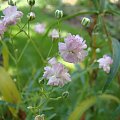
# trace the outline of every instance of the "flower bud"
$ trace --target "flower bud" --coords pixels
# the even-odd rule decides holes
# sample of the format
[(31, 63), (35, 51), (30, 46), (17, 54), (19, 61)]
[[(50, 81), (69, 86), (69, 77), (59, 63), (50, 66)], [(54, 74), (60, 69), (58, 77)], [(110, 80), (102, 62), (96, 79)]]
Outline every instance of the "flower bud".
[(45, 120), (44, 116), (46, 115), (43, 114), (41, 115), (37, 115), (34, 120)]
[(101, 52), (100, 48), (97, 48), (96, 51), (96, 53), (100, 53)]
[(27, 109), (32, 109), (33, 107), (32, 106), (28, 106)]
[(61, 10), (56, 10), (55, 13), (55, 17), (59, 19), (63, 17), (63, 11)]
[(31, 21), (35, 19), (35, 13), (31, 12), (30, 13), (29, 12), (27, 16), (28, 20), (30, 20)]
[(69, 95), (69, 93), (70, 92), (66, 91), (62, 93), (62, 97), (64, 98), (67, 98)]
[(15, 6), (16, 4), (16, 2), (11, 1), (13, 0), (8, 0), (8, 5)]
[(28, 4), (31, 6), (33, 6), (35, 4), (35, 0), (27, 0)]
[(91, 47), (88, 47), (87, 51), (89, 52), (92, 51)]
[(90, 23), (90, 19), (85, 17), (84, 17), (81, 22), (82, 25), (84, 26), (88, 26)]

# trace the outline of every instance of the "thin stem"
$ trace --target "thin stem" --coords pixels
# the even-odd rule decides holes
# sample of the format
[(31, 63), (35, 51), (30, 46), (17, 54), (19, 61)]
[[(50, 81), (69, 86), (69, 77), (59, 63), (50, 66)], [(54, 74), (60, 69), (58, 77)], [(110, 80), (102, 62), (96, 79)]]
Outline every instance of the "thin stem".
[(28, 21), (28, 34), (30, 37), (30, 21)]
[(49, 57), (53, 47), (53, 41), (52, 44), (48, 53), (47, 58)]
[(23, 49), (18, 59), (18, 63), (20, 61), (24, 53), (30, 42), (29, 40), (28, 40)]
[(61, 35), (60, 24), (60, 18), (58, 21), (58, 25), (59, 37), (59, 42), (61, 39)]
[(22, 28), (18, 25), (17, 25), (19, 28), (20, 29), (19, 32), (18, 32), (12, 37), (10, 38), (12, 39), (18, 35), (20, 33), (21, 33), (27, 24), (29, 22), (25, 23), (23, 27)]
[(107, 29), (104, 18), (102, 16), (103, 25), (103, 29), (108, 39), (108, 42), (111, 53), (112, 51), (112, 42), (109, 32), (108, 33)]
[[(14, 54), (15, 58), (14, 56), (15, 60), (14, 62), (16, 66), (16, 70), (18, 70), (18, 64), (17, 57), (16, 50), (13, 40), (11, 36), (12, 30), (11, 30), (10, 34), (10, 38), (12, 45)], [(19, 91), (20, 89), (20, 84), (19, 80), (20, 80), (18, 73), (18, 71), (16, 71), (16, 74), (18, 82), (17, 81), (18, 85)]]
[[(30, 37), (30, 20), (28, 20), (28, 34)], [(29, 12), (31, 12), (32, 8), (32, 6), (30, 6), (30, 8)]]
[(27, 31), (23, 31), (25, 34), (29, 39), (33, 45), (35, 49), (39, 55), (43, 63), (45, 63), (45, 60), (39, 50), (36, 44), (26, 32)]

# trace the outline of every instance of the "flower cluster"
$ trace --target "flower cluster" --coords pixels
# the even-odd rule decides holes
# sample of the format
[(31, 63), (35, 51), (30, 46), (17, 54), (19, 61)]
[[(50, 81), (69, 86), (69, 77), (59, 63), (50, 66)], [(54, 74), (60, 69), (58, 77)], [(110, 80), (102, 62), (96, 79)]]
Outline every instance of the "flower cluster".
[(43, 77), (47, 79), (49, 79), (48, 84), (49, 85), (58, 86), (62, 86), (67, 83), (71, 81), (70, 74), (69, 75), (68, 71), (64, 66), (64, 65), (58, 62), (57, 62), (56, 58), (53, 58), (48, 61), (49, 65), (50, 66), (46, 66), (44, 69), (45, 71)]
[(6, 8), (3, 10), (4, 17), (3, 20), (5, 25), (15, 25), (16, 24), (19, 19), (20, 21), (20, 19), (23, 15), (24, 14), (20, 11), (17, 11), (17, 7), (15, 6), (10, 6)]
[(9, 6), (3, 10), (3, 15), (4, 15), (2, 20), (0, 20), (0, 36), (3, 35), (6, 30), (6, 28), (10, 25), (15, 25), (18, 21), (19, 20), (20, 20), (23, 15), (24, 14), (20, 11), (18, 11), (16, 6)]
[(106, 55), (104, 55), (103, 58), (98, 59), (97, 62), (99, 62), (99, 68), (103, 68), (103, 70), (107, 73), (111, 72), (110, 71), (110, 66), (113, 62), (112, 58), (110, 56)]
[(77, 63), (83, 61), (84, 59), (87, 55), (87, 51), (85, 49), (87, 48), (87, 44), (86, 46), (84, 39), (83, 41), (83, 38), (78, 35), (74, 35), (68, 34), (68, 36), (64, 39), (65, 43), (60, 42), (59, 45), (59, 50), (60, 54), (63, 58), (65, 61), (72, 63)]

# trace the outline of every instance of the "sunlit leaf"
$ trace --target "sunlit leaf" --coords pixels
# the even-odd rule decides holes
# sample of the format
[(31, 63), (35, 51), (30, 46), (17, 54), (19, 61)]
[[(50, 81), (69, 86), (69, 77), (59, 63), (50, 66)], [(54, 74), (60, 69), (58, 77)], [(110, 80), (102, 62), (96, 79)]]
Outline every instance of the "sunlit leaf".
[(84, 112), (94, 105), (95, 104), (97, 103), (98, 99), (107, 101), (112, 100), (118, 103), (119, 104), (120, 104), (120, 100), (116, 97), (112, 95), (107, 94), (103, 94), (98, 96), (93, 96), (89, 98), (88, 98), (85, 100), (79, 103), (81, 104), (77, 105), (77, 106), (74, 110), (69, 117), (69, 119), (67, 120), (80, 120), (80, 119)]
[[(18, 90), (17, 89), (16, 85), (15, 84), (9, 75), (2, 66), (1, 68), (0, 66), (0, 91), (5, 101), (9, 102), (9, 103), (17, 105), (16, 104), (18, 105), (21, 101), (20, 95)], [(10, 107), (9, 108), (10, 110), (14, 116), (16, 116), (16, 112), (17, 112), (14, 108)]]
[(3, 45), (2, 51), (3, 59), (3, 65), (6, 70), (8, 69), (9, 63), (9, 54), (7, 46), (4, 44)]

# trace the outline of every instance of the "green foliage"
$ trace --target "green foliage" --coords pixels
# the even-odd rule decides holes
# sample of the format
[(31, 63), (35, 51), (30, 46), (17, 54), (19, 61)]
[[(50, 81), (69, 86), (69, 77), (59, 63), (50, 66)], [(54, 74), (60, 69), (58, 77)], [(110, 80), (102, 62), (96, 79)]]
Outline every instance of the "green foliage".
[[(36, 18), (32, 21), (29, 22), (29, 26), (30, 36), (28, 34), (28, 22), (27, 15), (30, 9), (27, 0), (16, 0), (17, 7), (24, 13), (22, 20), (15, 26), (10, 26), (8, 30), (4, 35), (4, 37), (1, 41), (0, 48), (3, 58), (2, 62), (4, 66), (0, 68), (0, 119), (6, 119), (10, 120), (14, 119), (12, 115), (5, 115), (10, 112), (7, 108), (12, 109), (12, 113), (16, 113), (21, 108), (26, 114), (26, 120), (34, 120), (35, 116), (45, 114), (45, 120), (75, 120), (80, 119), (81, 115), (85, 120), (107, 120), (111, 117), (113, 119), (119, 117), (120, 109), (119, 105), (120, 93), (119, 95), (120, 88), (119, 79), (120, 50), (120, 46), (119, 39), (120, 39), (118, 26), (119, 16), (119, 8), (117, 5), (109, 3), (109, 0), (83, 0), (79, 1), (74, 5), (63, 3), (58, 0), (36, 0), (34, 6), (31, 10), (36, 13)], [(67, 33), (78, 34), (83, 37), (86, 41), (87, 45), (90, 49), (88, 53), (88, 57), (82, 62), (74, 65), (69, 63), (63, 62), (63, 60), (58, 57), (58, 39), (52, 43), (52, 39), (48, 36), (53, 28), (60, 29), (61, 33), (65, 37)], [(64, 65), (68, 67), (71, 74), (72, 81), (68, 84), (63, 87), (52, 87), (47, 85), (47, 80), (42, 79), (44, 67), (47, 65), (47, 60), (48, 54), (51, 48), (51, 44), (53, 47), (48, 57), (56, 56)], [(109, 47), (113, 47), (113, 63), (111, 71), (108, 75), (102, 70), (98, 69), (98, 65), (95, 61), (100, 58), (105, 54), (112, 54)], [(35, 33), (34, 29), (34, 25), (39, 22), (42, 23), (46, 23), (46, 32), (42, 35)], [(64, 17), (60, 21), (60, 28), (58, 26), (58, 22), (54, 15), (56, 8), (64, 11)], [(88, 17), (91, 21), (90, 26), (84, 27), (80, 24), (83, 17)], [(0, 4), (0, 10), (2, 10), (8, 6), (6, 1), (1, 3)], [(98, 95), (101, 91), (102, 87), (103, 89), (103, 93), (106, 89), (110, 94), (102, 94)], [(114, 37), (112, 40), (112, 46), (110, 46), (110, 40), (111, 36)], [(3, 16), (2, 11), (0, 11), (0, 16)], [(13, 101), (15, 97), (17, 99), (14, 103)], [(11, 91), (14, 94), (11, 97)], [(98, 48), (100, 51), (96, 52)], [(118, 19), (115, 22), (114, 19)], [(105, 84), (104, 88), (103, 88), (104, 82)], [(119, 40), (114, 40), (116, 38)], [(105, 82), (106, 78), (108, 80)], [(112, 84), (109, 86), (110, 82)], [(63, 41), (63, 38), (60, 40)]]
[(111, 69), (111, 70), (109, 74), (105, 84), (103, 88), (102, 92), (106, 92), (104, 91), (106, 90), (110, 83), (113, 79), (117, 73), (120, 65), (120, 53), (119, 55), (120, 49), (120, 44), (118, 40), (113, 39), (112, 41), (113, 55), (113, 61), (114, 61), (112, 66)]
[(110, 101), (108, 100), (113, 100), (119, 104), (120, 104), (120, 100), (116, 97), (108, 94), (101, 94), (103, 95), (94, 96), (90, 97), (85, 100), (81, 102), (80, 103), (71, 114), (68, 120), (79, 120), (82, 116), (85, 111), (86, 111), (95, 104), (97, 103), (97, 101), (101, 99), (101, 100)]

